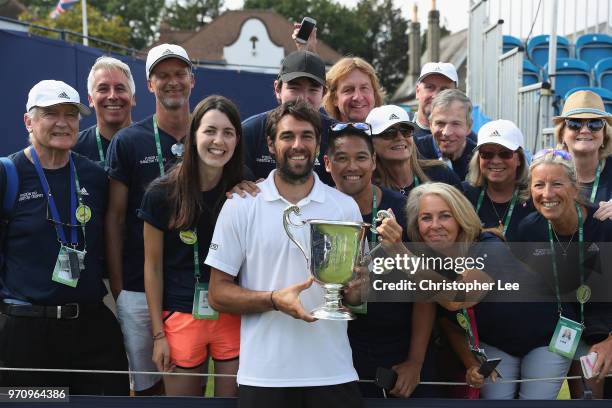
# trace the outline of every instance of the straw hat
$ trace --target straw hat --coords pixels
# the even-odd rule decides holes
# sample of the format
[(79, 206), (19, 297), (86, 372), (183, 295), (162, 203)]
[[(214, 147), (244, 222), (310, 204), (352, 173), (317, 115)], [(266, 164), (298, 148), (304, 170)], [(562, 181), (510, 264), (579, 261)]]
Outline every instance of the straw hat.
[(561, 116), (552, 117), (555, 124), (565, 119), (570, 118), (586, 119), (595, 118), (605, 118), (610, 126), (612, 123), (612, 115), (606, 112), (605, 109), (604, 104), (600, 96), (590, 91), (578, 91), (573, 93), (566, 99)]

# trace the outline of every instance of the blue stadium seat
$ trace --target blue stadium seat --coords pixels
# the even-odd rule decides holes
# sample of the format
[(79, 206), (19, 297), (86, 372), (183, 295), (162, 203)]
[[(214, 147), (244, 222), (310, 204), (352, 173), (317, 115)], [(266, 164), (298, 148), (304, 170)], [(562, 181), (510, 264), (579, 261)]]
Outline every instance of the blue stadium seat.
[(510, 35), (503, 35), (503, 53), (505, 53), (515, 48), (519, 47), (519, 48), (523, 46), (523, 45), (522, 41), (518, 38)]
[(595, 93), (599, 95), (602, 99), (604, 103), (606, 111), (609, 113), (612, 113), (612, 91), (608, 89), (597, 87), (577, 87), (570, 90), (565, 94), (564, 99), (566, 99), (573, 93), (582, 90), (587, 90)]
[(612, 58), (607, 58), (600, 61), (595, 65), (594, 70), (594, 74), (595, 84), (601, 88), (612, 89)]
[[(539, 35), (530, 39), (527, 45), (527, 51), (529, 58), (536, 66), (543, 67), (548, 61), (548, 56), (550, 36), (548, 35)], [(570, 58), (570, 45), (568, 39), (562, 36), (557, 36), (557, 58)]]
[(539, 69), (532, 63), (528, 60), (524, 59), (523, 62), (523, 81), (522, 85), (525, 86), (534, 84), (540, 82)]
[[(571, 89), (577, 87), (590, 86), (590, 67), (586, 62), (574, 59), (566, 58), (561, 58), (556, 60), (556, 77), (555, 90), (557, 95), (563, 96)], [(547, 71), (547, 63), (544, 68), (545, 73), (549, 72)]]
[(586, 62), (593, 68), (598, 61), (607, 58), (612, 57), (612, 36), (599, 33), (601, 34), (586, 34), (579, 37), (576, 42), (576, 58)]

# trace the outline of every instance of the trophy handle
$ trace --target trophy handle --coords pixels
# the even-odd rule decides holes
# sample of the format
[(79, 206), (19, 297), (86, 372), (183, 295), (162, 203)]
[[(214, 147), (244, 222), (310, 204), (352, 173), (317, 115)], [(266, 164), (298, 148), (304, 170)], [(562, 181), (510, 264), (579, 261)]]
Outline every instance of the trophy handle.
[[(383, 221), (384, 219), (389, 218), (395, 219), (395, 217), (392, 212), (391, 212), (387, 210), (381, 210), (377, 212), (377, 214), (376, 218), (373, 223), (370, 227), (370, 231), (374, 233), (377, 233), (376, 228), (377, 224)], [(381, 243), (377, 243), (374, 247), (371, 248), (370, 253), (374, 252), (380, 248), (382, 244)]]
[(296, 227), (302, 227), (307, 223), (302, 221), (300, 224), (294, 224), (291, 220), (291, 212), (299, 216), (300, 214), (300, 208), (295, 205), (287, 207), (284, 211), (283, 216), (283, 226), (287, 235), (292, 242), (298, 247), (304, 256), (306, 260), (308, 270), (310, 267), (310, 265), (308, 257), (304, 248), (294, 237), (289, 228), (290, 225)]

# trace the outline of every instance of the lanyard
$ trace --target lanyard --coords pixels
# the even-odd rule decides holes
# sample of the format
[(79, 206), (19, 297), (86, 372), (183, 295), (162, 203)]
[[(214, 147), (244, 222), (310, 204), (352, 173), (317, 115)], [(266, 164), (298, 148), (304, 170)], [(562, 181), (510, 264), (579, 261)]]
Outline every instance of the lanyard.
[(600, 177), (604, 163), (604, 160), (601, 160), (598, 165), (595, 178), (590, 197), (590, 202), (593, 203), (596, 197), (597, 192), (600, 179)]
[(412, 189), (412, 188), (417, 187), (420, 185), (420, 182), (417, 176), (415, 175), (413, 175), (413, 184), (399, 189), (398, 191), (403, 195), (407, 197)]
[[(371, 222), (374, 227), (376, 226), (376, 223), (378, 208), (376, 189), (377, 188), (373, 185), (371, 186), (372, 190), (373, 197), (372, 206), (372, 212), (371, 216), (372, 218)], [(376, 243), (377, 233), (374, 228), (371, 232), (371, 241), (372, 243)]]
[(98, 127), (96, 125), (95, 133), (98, 150), (100, 161), (104, 163), (105, 166), (106, 162), (102, 144), (101, 137)]
[[(518, 188), (515, 187), (508, 209), (508, 210), (503, 222), (503, 234), (505, 237), (510, 221), (518, 196)], [(484, 185), (480, 193), (477, 204), (476, 212), (479, 213), (481, 206), (483, 202), (486, 188)], [(494, 206), (494, 202), (491, 202), (491, 205)]]
[(153, 115), (153, 121), (154, 135), (156, 146), (158, 162), (160, 171), (160, 175), (163, 176), (165, 173), (162, 152), (160, 140), (158, 126), (156, 118), (156, 115)]
[[(44, 193), (48, 198), (48, 204), (51, 211), (51, 214), (59, 241), (64, 245), (68, 243), (64, 231), (58, 211), (49, 185), (39, 160), (38, 156), (34, 147), (30, 149), (32, 159)], [(71, 154), (69, 155), (70, 175), (70, 211), (71, 219), (70, 223), (71, 239), (70, 244), (74, 246), (78, 245), (77, 229), (76, 224), (77, 222), (76, 217), (77, 195), (79, 202), (81, 202), (80, 193), (80, 188), (75, 188), (78, 182), (76, 170)], [(84, 228), (83, 224), (80, 225)]]
[[(549, 240), (553, 257), (552, 261), (553, 271), (555, 282), (555, 292), (557, 300), (559, 313), (562, 314), (562, 309), (558, 277), (556, 258), (556, 254), (553, 237), (553, 232), (551, 223), (548, 220), (548, 232)], [(581, 208), (576, 204), (575, 204), (578, 216), (579, 262), (580, 277), (581, 287), (584, 283), (584, 271), (583, 260), (584, 262), (583, 243), (584, 239), (583, 232), (583, 221)], [(580, 305), (581, 324), (584, 324), (584, 303), (579, 301)]]
[(470, 316), (474, 313), (472, 308), (469, 309), (463, 308), (460, 313), (457, 314), (458, 320), (460, 324), (465, 331), (466, 339), (469, 349), (473, 352), (479, 355), (484, 356), (484, 351), (479, 348), (479, 343), (475, 333), (476, 326), (472, 326), (472, 320)]
[[(193, 245), (194, 261), (194, 276), (196, 280), (196, 282), (199, 282), (201, 276), (199, 262), (199, 243), (196, 239), (196, 241)], [(197, 234), (195, 228), (193, 231), (194, 235)]]

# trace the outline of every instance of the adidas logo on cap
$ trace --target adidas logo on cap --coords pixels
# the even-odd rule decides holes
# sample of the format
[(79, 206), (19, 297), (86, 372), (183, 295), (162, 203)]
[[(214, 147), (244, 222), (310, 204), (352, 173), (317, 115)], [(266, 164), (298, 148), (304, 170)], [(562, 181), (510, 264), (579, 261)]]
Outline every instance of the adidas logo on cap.
[(173, 53), (170, 49), (166, 49), (162, 54), (162, 56), (170, 54), (174, 54)]
[(389, 118), (388, 120), (399, 119), (399, 118), (396, 114), (392, 113)]
[(438, 64), (436, 64), (434, 68), (435, 71), (441, 71), (441, 66)]
[(58, 98), (70, 99), (70, 97), (65, 93), (67, 92), (61, 92), (58, 96)]
[(501, 137), (501, 134), (496, 130), (495, 130), (488, 136), (493, 137)]

